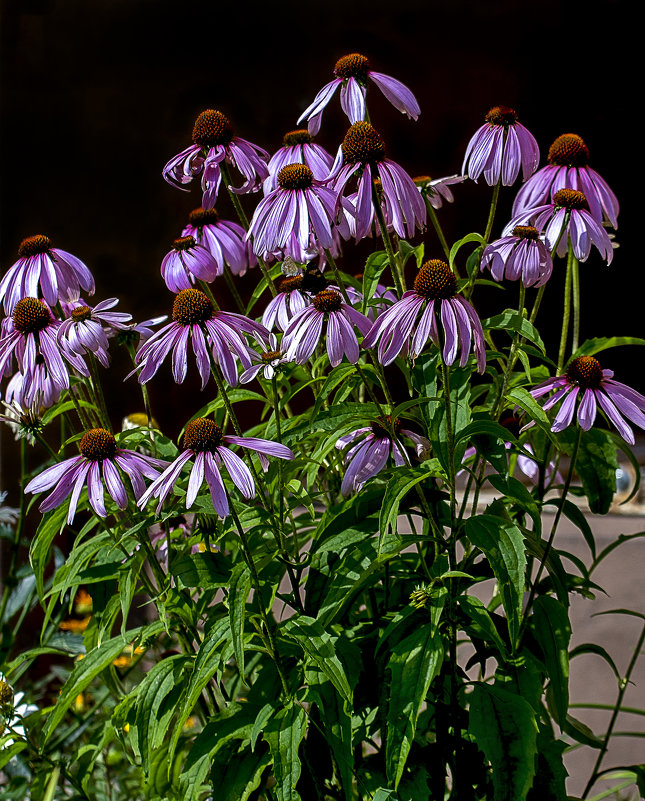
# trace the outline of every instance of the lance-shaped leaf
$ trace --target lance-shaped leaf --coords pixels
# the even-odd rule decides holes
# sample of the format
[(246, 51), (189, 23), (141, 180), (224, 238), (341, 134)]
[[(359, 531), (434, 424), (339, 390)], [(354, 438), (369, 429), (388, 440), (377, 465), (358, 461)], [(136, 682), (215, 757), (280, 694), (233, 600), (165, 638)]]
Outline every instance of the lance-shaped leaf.
[(222, 648), (224, 644), (231, 641), (231, 631), (228, 616), (215, 622), (201, 644), (190, 676), (186, 688), (173, 732), (169, 747), (169, 762), (171, 762), (180, 737), (183, 726), (190, 715), (202, 692), (208, 683), (221, 667), (222, 661)]
[(550, 693), (553, 700), (556, 721), (562, 726), (566, 718), (569, 700), (569, 644), (571, 631), (567, 609), (553, 597), (543, 596), (535, 600), (530, 623), (532, 631), (542, 651), (550, 685)]
[(380, 532), (379, 539), (379, 553), (382, 552), (384, 540), (390, 529), (396, 532), (400, 504), (404, 497), (419, 483), (441, 473), (441, 468), (437, 459), (432, 459), (425, 462), (419, 467), (402, 467), (396, 470), (388, 482), (380, 514), (379, 525)]
[(249, 570), (245, 563), (239, 562), (233, 571), (231, 579), (229, 597), (229, 618), (234, 651), (239, 673), (243, 678), (245, 669), (244, 646), (245, 606), (251, 587), (251, 580)]
[(354, 798), (353, 791), (354, 756), (352, 745), (352, 710), (348, 702), (340, 696), (333, 686), (318, 669), (313, 667), (306, 670), (306, 679), (310, 692), (318, 707), (325, 733), (325, 737), (331, 748), (346, 801), (350, 801)]
[(264, 740), (268, 743), (273, 759), (274, 769), (273, 774), (276, 781), (275, 792), (279, 801), (300, 801), (300, 794), (295, 790), (301, 771), (301, 764), (298, 754), (298, 750), (306, 729), (306, 717), (305, 710), (300, 704), (290, 701), (287, 705), (278, 711), (267, 724), (263, 734)]
[(535, 718), (535, 712), (530, 704), (520, 696), (497, 687), (475, 682), (470, 698), (469, 731), (473, 736), (477, 745), (491, 764), (494, 790), (494, 801), (524, 801), (531, 786), (535, 770), (536, 741), (538, 729)]
[(420, 711), (432, 681), (438, 673), (442, 664), (443, 652), (442, 639), (428, 626), (421, 626), (394, 647), (388, 665), (391, 678), (390, 683), (390, 698), (387, 713), (386, 765), (388, 780), (398, 787), (415, 734)]
[(94, 678), (117, 658), (125, 647), (136, 639), (145, 630), (147, 636), (151, 636), (157, 633), (162, 629), (162, 625), (158, 622), (148, 627), (139, 627), (104, 642), (87, 653), (83, 659), (77, 662), (63, 687), (50, 716), (47, 720), (40, 737), (42, 744), (46, 743), (62, 720), (67, 710), (80, 693), (82, 693)]
[[(237, 740), (247, 740), (250, 734), (255, 709), (250, 709), (248, 704), (241, 705), (236, 703), (232, 703), (207, 724), (197, 737), (191, 747), (180, 779), (181, 801), (196, 801), (200, 796), (201, 789), (217, 753), (231, 742)], [(220, 789), (218, 785), (218, 798)]]
[(146, 675), (137, 689), (135, 723), (143, 770), (147, 773), (155, 751), (164, 739), (174, 711), (174, 706), (164, 703), (171, 694), (181, 686), (181, 673), (187, 660), (184, 655), (175, 655), (158, 662)]
[(307, 656), (313, 663), (332, 683), (343, 698), (352, 704), (352, 692), (343, 666), (335, 651), (332, 637), (323, 627), (320, 622), (310, 617), (302, 615), (288, 620), (282, 625), (280, 630), (283, 635), (295, 641), (303, 650)]
[(491, 515), (479, 515), (466, 520), (466, 533), (472, 544), (481, 549), (491, 565), (497, 581), (507, 619), (511, 644), (514, 645), (518, 634), (522, 610), (522, 602), (526, 562), (524, 538), (519, 528), (509, 520)]
[[(581, 480), (583, 489), (588, 501), (591, 512), (595, 514), (606, 514), (609, 510), (616, 491), (616, 472), (618, 468), (617, 449), (615, 442), (609, 432), (593, 428), (588, 431), (582, 431), (575, 469)], [(578, 434), (575, 429), (567, 429), (559, 434), (559, 439), (570, 456), (573, 452)]]

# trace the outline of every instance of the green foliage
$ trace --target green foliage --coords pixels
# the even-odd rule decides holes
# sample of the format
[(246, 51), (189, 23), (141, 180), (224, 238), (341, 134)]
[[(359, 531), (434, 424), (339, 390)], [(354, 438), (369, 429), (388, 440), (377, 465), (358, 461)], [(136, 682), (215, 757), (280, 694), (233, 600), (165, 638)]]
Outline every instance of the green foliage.
[(486, 685), (478, 682), (474, 684), (470, 700), (469, 731), (491, 765), (494, 791), (493, 801), (524, 801), (531, 786), (535, 770), (535, 756), (537, 752), (537, 727), (534, 710), (525, 699), (500, 687)]

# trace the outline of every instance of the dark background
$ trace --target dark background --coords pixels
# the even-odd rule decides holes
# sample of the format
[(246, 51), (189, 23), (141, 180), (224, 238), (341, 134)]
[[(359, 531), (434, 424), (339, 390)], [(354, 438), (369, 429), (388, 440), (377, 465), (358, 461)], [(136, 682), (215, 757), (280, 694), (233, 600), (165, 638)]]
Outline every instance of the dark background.
[[(322, 85), (330, 80), (336, 58), (358, 50), (370, 58), (372, 68), (398, 78), (413, 90), (423, 111), (418, 122), (409, 121), (389, 105), (372, 84), (368, 96), (372, 120), (387, 142), (388, 155), (414, 174), (442, 176), (460, 171), (466, 144), (492, 104), (511, 105), (540, 142), (543, 166), (549, 144), (562, 132), (578, 132), (591, 148), (591, 163), (613, 187), (622, 205), (614, 264), (607, 268), (595, 251), (582, 268), (582, 337), (643, 334), (636, 241), (642, 204), (634, 191), (640, 143), (632, 117), (633, 21), (624, 2), (577, 3), (554, 0), (535, 4), (456, 2), (343, 2), (270, 4), (117, 0), (3, 0), (2, 11), (1, 272), (13, 263), (20, 240), (37, 232), (51, 236), (53, 244), (82, 258), (95, 273), (97, 288), (92, 303), (113, 295), (122, 298), (118, 310), (131, 312), (137, 320), (169, 312), (172, 298), (159, 275), (159, 264), (201, 196), (196, 185), (190, 195), (165, 184), (160, 173), (166, 161), (189, 144), (194, 117), (206, 107), (219, 108), (231, 118), (236, 133), (273, 153)], [(187, 384), (177, 388), (166, 364), (150, 384), (154, 412), (169, 435), (175, 436), (187, 418), (209, 399), (211, 386), (201, 395), (192, 363)], [(491, 190), (483, 182), (455, 187), (456, 204), (439, 212), (449, 240), (484, 228)], [(114, 354), (114, 368), (107, 377), (113, 423), (142, 405), (135, 377), (121, 383), (130, 366), (123, 354)], [(538, 323), (555, 358), (561, 318), (562, 263), (550, 282)], [(601, 356), (603, 365), (615, 368), (617, 378), (645, 391), (639, 348), (624, 348)], [(326, 111), (318, 141), (334, 153), (348, 126), (336, 96)], [(480, 299), (480, 312), (490, 313), (517, 302), (514, 292)], [(348, 245), (342, 265), (350, 274), (360, 272), (366, 251)], [(517, 186), (503, 191), (494, 237), (506, 221)], [(428, 257), (440, 255), (432, 228), (424, 236)], [(255, 270), (241, 280), (241, 291), (248, 297), (258, 278)], [(227, 197), (217, 205), (222, 217), (235, 218)], [(260, 196), (242, 198), (249, 215)], [(222, 306), (234, 309), (223, 289)]]

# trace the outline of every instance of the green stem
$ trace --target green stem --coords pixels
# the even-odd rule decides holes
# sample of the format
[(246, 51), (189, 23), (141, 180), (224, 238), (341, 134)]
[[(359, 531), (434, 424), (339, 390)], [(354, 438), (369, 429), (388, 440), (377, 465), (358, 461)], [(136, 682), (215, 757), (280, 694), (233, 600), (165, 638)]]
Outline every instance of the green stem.
[(27, 442), (25, 438), (20, 438), (20, 477), (19, 484), (20, 500), (19, 515), (10, 548), (10, 554), (9, 569), (2, 583), (4, 584), (2, 598), (0, 602), (0, 627), (4, 622), (4, 616), (9, 597), (12, 589), (16, 584), (16, 579), (15, 575), (20, 545), (25, 524), (26, 512), (26, 496), (24, 490), (26, 471), (26, 454)]
[[(517, 359), (517, 352), (521, 336), (520, 332), (516, 331), (513, 338), (502, 383), (501, 389), (493, 411), (493, 416), (496, 420), (501, 413), (513, 368)], [(518, 308), (518, 312), (521, 317), (524, 314), (525, 288), (522, 282), (520, 282)]]
[[(425, 193), (423, 196), (430, 219), (435, 229), (440, 243), (448, 262), (450, 261), (450, 249), (446, 240), (441, 226), (435, 210)], [(460, 278), (456, 265), (453, 265), (453, 270), (457, 278)]]
[(598, 776), (604, 758), (607, 752), (609, 742), (613, 732), (626, 690), (630, 683), (631, 675), (644, 645), (645, 641), (645, 625), (644, 623), (640, 636), (632, 654), (625, 676), (619, 682), (619, 690), (617, 698), (603, 743), (596, 760), (593, 770), (582, 795), (582, 799), (585, 799), (591, 790)]
[(223, 274), (228, 287), (240, 313), (245, 315), (246, 311), (246, 307), (238, 291), (232, 271), (226, 262), (224, 265), (224, 270)]
[(569, 244), (565, 281), (563, 319), (558, 358), (558, 362), (556, 374), (561, 375), (564, 364), (571, 312), (571, 292), (572, 288), (573, 252)]
[[(446, 413), (446, 421), (448, 452), (448, 474), (450, 489), (450, 505), (451, 523), (448, 547), (449, 570), (457, 570), (457, 554), (456, 471), (454, 462), (455, 450), (455, 443), (452, 405), (450, 397), (450, 367), (442, 362), (442, 370), (444, 398)], [(448, 585), (448, 596), (447, 601), (449, 625), (450, 679), (450, 717), (452, 721), (458, 720), (458, 688), (457, 639), (457, 627), (454, 623), (454, 610), (455, 600), (454, 582), (450, 581)], [(455, 798), (459, 798), (460, 792), (459, 770), (460, 732), (454, 723), (452, 729), (452, 746), (450, 754), (453, 785), (452, 793)]]
[(279, 658), (273, 632), (262, 599), (261, 584), (245, 532), (231, 502), (229, 510), (237, 529), (242, 547), (243, 554), (251, 575), (251, 581), (257, 597), (258, 605), (267, 635), (270, 653), (279, 675), (285, 697), (289, 699), (290, 695), (280, 659)]
[(539, 564), (538, 570), (535, 579), (532, 583), (523, 618), (518, 637), (518, 648), (527, 625), (530, 612), (536, 596), (539, 584), (552, 548), (559, 523), (561, 518), (573, 477), (580, 446), (582, 434), (582, 428), (578, 427), (576, 440), (562, 494), (545, 548)]
[(93, 390), (95, 402), (100, 411), (100, 416), (103, 427), (111, 433), (113, 433), (105, 399), (98, 371), (98, 361), (92, 352), (89, 359), (91, 379), (91, 385)]
[(331, 267), (338, 286), (343, 296), (344, 300), (348, 305), (352, 305), (346, 289), (345, 284), (341, 276), (335, 261), (331, 253), (325, 249), (325, 255)]
[(573, 310), (573, 325), (572, 352), (576, 351), (579, 345), (580, 323), (580, 310), (581, 304), (580, 293), (579, 262), (571, 250), (572, 266), (572, 288)]
[(387, 227), (384, 218), (380, 202), (376, 188), (372, 184), (372, 198), (376, 216), (393, 278), (399, 297), (402, 297), (405, 290), (405, 281), (404, 272), (400, 267), (395, 255)]
[(502, 178), (500, 174), (500, 178), (494, 188), (488, 218), (484, 235), (484, 240), (483, 245), (488, 244), (492, 230), (496, 213), (499, 197)]
[[(285, 518), (283, 484), (283, 467), (282, 460), (278, 458), (278, 482), (279, 504), (279, 524), (278, 529), (280, 533), (279, 544), (285, 555), (287, 557), (286, 544), (284, 533), (284, 522)], [(304, 608), (300, 594), (299, 584), (290, 561), (286, 561), (286, 566), (292, 588), (294, 599), (299, 610), (304, 614)], [(279, 395), (277, 385), (277, 379), (274, 373), (272, 380), (275, 410), (276, 431), (277, 441), (282, 445), (282, 436), (279, 406)], [(299, 560), (299, 555), (296, 549), (295, 557)]]
[[(233, 192), (230, 188), (231, 181), (228, 166), (225, 161), (221, 161), (220, 167), (222, 178), (226, 186), (231, 200), (242, 225), (247, 232), (249, 229), (249, 222), (239, 199), (239, 196)], [(258, 255), (256, 256), (258, 264), (273, 297), (276, 297), (278, 293), (264, 260)]]

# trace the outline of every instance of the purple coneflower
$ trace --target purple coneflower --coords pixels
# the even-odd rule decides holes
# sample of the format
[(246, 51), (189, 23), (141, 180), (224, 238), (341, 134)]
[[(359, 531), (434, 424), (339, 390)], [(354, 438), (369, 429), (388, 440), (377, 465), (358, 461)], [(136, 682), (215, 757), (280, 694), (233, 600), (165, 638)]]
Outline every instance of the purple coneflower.
[(33, 368), (25, 374), (19, 371), (14, 374), (8, 383), (5, 392), (6, 401), (19, 403), (22, 407), (28, 407), (34, 404), (46, 409), (54, 405), (59, 399), (65, 387), (58, 384), (52, 379), (42, 356), (38, 354)]
[(189, 235), (175, 239), (173, 243), (173, 249), (166, 254), (162, 261), (160, 271), (168, 289), (175, 293), (194, 287), (196, 279), (210, 284), (219, 275), (223, 274), (223, 268), (214, 258), (207, 248), (197, 243), (194, 237)]
[(78, 299), (82, 291), (93, 295), (95, 287), (94, 280), (87, 266), (76, 257), (65, 251), (52, 247), (50, 238), (43, 235), (35, 235), (22, 240), (18, 250), (19, 258), (8, 271), (0, 283), (0, 297), (3, 301), (5, 313), (10, 314), (18, 301), (26, 297), (37, 297), (40, 293), (51, 307), (60, 301)]
[(628, 386), (613, 380), (613, 371), (602, 368), (598, 360), (590, 356), (582, 356), (573, 360), (563, 375), (549, 379), (530, 391), (534, 398), (540, 398), (555, 389), (554, 393), (542, 406), (547, 411), (561, 402), (561, 406), (553, 422), (552, 431), (559, 432), (568, 427), (572, 422), (578, 400), (577, 418), (581, 428), (586, 431), (593, 426), (599, 406), (627, 442), (633, 445), (635, 441), (633, 432), (622, 416), (645, 430), (645, 397)]
[(537, 168), (539, 161), (539, 147), (533, 135), (519, 122), (515, 111), (505, 106), (496, 106), (490, 110), (486, 116), (486, 123), (475, 132), (467, 147), (461, 172), (476, 182), (482, 173), (488, 185), (495, 186), (501, 179), (502, 185), (509, 186), (515, 182), (521, 167), (523, 180), (527, 179)]
[(414, 359), (421, 353), (429, 338), (437, 347), (441, 348), (437, 319), (440, 315), (443, 331), (443, 362), (451, 366), (460, 350), (460, 366), (465, 366), (473, 343), (479, 373), (484, 372), (486, 361), (484, 337), (481, 323), (473, 307), (457, 293), (457, 280), (446, 263), (439, 260), (431, 260), (424, 263), (416, 276), (413, 289), (404, 293), (402, 298), (380, 315), (363, 341), (363, 347), (372, 348), (378, 343), (378, 360), (383, 365), (391, 364), (404, 348), (408, 348), (410, 357)]
[(216, 203), (221, 181), (221, 163), (225, 162), (233, 165), (241, 172), (246, 180), (242, 187), (237, 188), (231, 187), (231, 191), (239, 194), (257, 191), (268, 175), (267, 162), (270, 156), (265, 150), (241, 138), (234, 136), (232, 125), (226, 116), (218, 110), (208, 109), (200, 114), (194, 124), (192, 137), (194, 143), (170, 160), (163, 169), (163, 177), (169, 183), (180, 188), (200, 175), (203, 194), (202, 205), (204, 209), (211, 209)]
[(17, 398), (13, 397), (1, 402), (5, 409), (0, 415), (0, 421), (5, 422), (13, 432), (15, 440), (24, 439), (31, 445), (35, 444), (36, 438), (42, 431), (44, 427), (42, 419), (43, 405), (39, 397), (35, 398), (32, 403), (23, 405)]
[[(401, 433), (414, 443), (418, 458), (425, 459), (429, 454), (431, 446), (427, 439), (407, 429), (403, 429), (399, 417), (392, 420), (389, 414), (385, 420), (381, 419), (369, 426), (360, 428), (338, 439), (336, 449), (342, 449), (353, 443), (344, 455), (344, 461), (348, 465), (341, 486), (341, 494), (345, 496), (358, 492), (365, 483), (384, 469), (390, 456), (397, 467), (407, 463), (403, 446), (398, 437)], [(390, 431), (394, 431), (394, 439)]]
[(271, 158), (268, 164), (269, 176), (265, 181), (263, 187), (265, 195), (278, 188), (277, 176), (281, 169), (288, 164), (301, 163), (309, 167), (315, 180), (324, 181), (328, 176), (333, 163), (333, 157), (321, 146), (314, 143), (312, 135), (305, 129), (298, 129), (286, 133), (283, 138), (283, 145)]
[(0, 341), (0, 380), (11, 366), (13, 354), (15, 354), (20, 372), (27, 376), (32, 376), (40, 356), (52, 381), (60, 388), (69, 388), (69, 372), (66, 362), (70, 364), (86, 377), (90, 373), (82, 358), (72, 352), (65, 346), (58, 343), (57, 336), (61, 323), (54, 319), (49, 308), (45, 302), (29, 296), (18, 301), (13, 310), (12, 316), (3, 322), (3, 337)]
[(213, 507), (221, 519), (229, 515), (229, 503), (220, 470), (223, 465), (234, 484), (248, 501), (255, 496), (255, 484), (250, 470), (239, 457), (225, 445), (238, 445), (260, 453), (263, 464), (267, 464), (265, 456), (272, 456), (284, 459), (294, 459), (294, 454), (290, 449), (281, 444), (258, 438), (231, 436), (224, 436), (220, 427), (212, 420), (198, 417), (186, 426), (184, 436), (184, 450), (148, 488), (137, 503), (142, 509), (152, 497), (158, 498), (157, 514), (176, 483), (185, 464), (192, 462), (185, 503), (187, 510), (191, 507), (205, 480), (209, 488)]
[(245, 241), (245, 231), (239, 224), (221, 219), (214, 208), (207, 210), (200, 207), (191, 212), (189, 216), (189, 222), (181, 233), (183, 237), (192, 236), (196, 242), (205, 247), (214, 258), (218, 266), (218, 275), (223, 273), (225, 263), (229, 266), (234, 275), (244, 275), (249, 267), (255, 266), (257, 262), (249, 243)]
[(251, 221), (247, 237), (253, 237), (253, 249), (256, 254), (283, 250), (289, 239), (293, 233), (301, 248), (305, 249), (309, 248), (313, 240), (323, 248), (330, 248), (333, 242), (332, 228), (336, 205), (336, 193), (319, 181), (315, 180), (311, 170), (306, 164), (288, 164), (281, 169), (277, 176), (278, 188), (269, 194), (258, 204)]
[(338, 205), (343, 202), (342, 194), (351, 176), (358, 173), (358, 190), (355, 203), (350, 211), (355, 218), (355, 239), (359, 240), (367, 236), (374, 220), (375, 210), (373, 200), (373, 178), (380, 181), (380, 201), (384, 208), (384, 217), (400, 237), (413, 237), (416, 227), (424, 229), (427, 213), (425, 204), (413, 180), (403, 168), (392, 160), (385, 158), (385, 145), (380, 135), (368, 122), (356, 122), (348, 131), (339, 150), (330, 178), (330, 184), (339, 194)]
[(605, 217), (616, 229), (619, 206), (617, 198), (604, 179), (588, 165), (589, 159), (589, 150), (583, 139), (578, 135), (569, 133), (559, 136), (550, 147), (547, 158), (548, 164), (533, 175), (519, 191), (513, 204), (513, 217), (524, 211), (549, 202), (560, 189), (571, 189), (581, 191), (586, 197), (590, 213), (598, 223), (602, 223)]
[(434, 209), (440, 209), (445, 201), (450, 203), (454, 202), (454, 196), (450, 187), (453, 185), (463, 183), (466, 179), (466, 175), (454, 175), (432, 180), (430, 176), (419, 176), (412, 178), (421, 193), (427, 200)]
[(177, 294), (173, 306), (172, 321), (149, 337), (136, 354), (137, 369), (141, 369), (138, 379), (140, 383), (145, 383), (153, 377), (172, 349), (173, 355), (172, 361), (173, 375), (176, 383), (182, 383), (186, 377), (188, 342), (190, 338), (204, 389), (210, 375), (211, 359), (220, 366), (228, 383), (234, 386), (238, 384), (238, 377), (235, 356), (239, 358), (245, 370), (251, 366), (250, 348), (239, 332), (244, 332), (264, 341), (268, 341), (269, 332), (262, 326), (239, 314), (215, 311), (212, 302), (204, 293), (196, 289), (184, 289)]
[(33, 479), (25, 488), (25, 492), (40, 493), (55, 487), (54, 491), (40, 503), (39, 509), (43, 514), (59, 506), (71, 494), (67, 523), (72, 523), (83, 487), (87, 484), (88, 498), (91, 506), (99, 517), (106, 517), (104, 486), (118, 507), (123, 510), (128, 506), (127, 492), (117, 467), (128, 475), (136, 500), (140, 497), (145, 488), (144, 477), (155, 478), (159, 475), (159, 469), (166, 466), (167, 462), (119, 448), (114, 436), (105, 429), (95, 427), (85, 433), (79, 443), (80, 455), (51, 466)]
[(272, 380), (280, 369), (280, 365), (290, 361), (286, 357), (282, 349), (279, 348), (276, 336), (271, 334), (267, 345), (262, 344), (262, 352), (251, 351), (251, 358), (255, 363), (240, 376), (240, 382), (243, 384), (247, 383), (256, 378), (261, 370), (263, 373), (263, 377), (268, 380)]
[(546, 246), (552, 250), (558, 242), (556, 253), (561, 257), (565, 256), (570, 242), (575, 256), (579, 261), (584, 262), (590, 254), (592, 246), (596, 247), (609, 266), (613, 258), (613, 247), (605, 228), (590, 214), (586, 196), (577, 190), (562, 189), (554, 194), (552, 202), (530, 209), (525, 209), (513, 218), (503, 231), (503, 236), (508, 236), (516, 226), (532, 226), (544, 232)]
[(272, 330), (275, 325), (283, 332), (287, 329), (293, 317), (307, 306), (311, 305), (311, 295), (328, 288), (328, 282), (319, 270), (307, 270), (302, 274), (290, 275), (283, 278), (278, 286), (278, 293), (268, 304), (262, 316), (262, 323), (268, 330)]
[(368, 79), (373, 81), (390, 103), (409, 118), (417, 120), (420, 113), (420, 108), (413, 94), (404, 84), (389, 76), (370, 70), (368, 58), (360, 54), (354, 53), (340, 58), (335, 64), (334, 73), (337, 77), (319, 91), (311, 105), (301, 115), (298, 124), (307, 119), (309, 133), (315, 134), (319, 131), (323, 111), (333, 96), (337, 88), (341, 87), (340, 96), (341, 106), (352, 124), (364, 120), (366, 111), (365, 99)]
[(545, 284), (551, 275), (553, 267), (551, 256), (549, 251), (540, 237), (539, 232), (534, 226), (515, 226), (510, 234), (488, 245), (483, 252), (481, 263), (481, 268), (488, 267), (494, 279), (501, 282), (503, 278), (510, 280), (516, 280), (520, 279), (525, 287), (538, 286)]
[(370, 321), (362, 314), (343, 301), (341, 294), (333, 289), (324, 289), (314, 296), (312, 303), (293, 317), (285, 333), (281, 343), (287, 360), (302, 364), (310, 358), (322, 336), (323, 321), (327, 320), (325, 342), (331, 365), (334, 367), (340, 364), (345, 354), (352, 364), (358, 363), (359, 355), (359, 346), (354, 327), (358, 328), (363, 337), (371, 327)]
[(116, 330), (128, 330), (131, 319), (131, 314), (106, 311), (114, 307), (119, 302), (117, 298), (110, 298), (99, 303), (93, 308), (80, 302), (70, 310), (70, 316), (60, 324), (57, 336), (59, 342), (64, 342), (71, 352), (81, 356), (88, 352), (92, 352), (105, 368), (109, 366), (109, 358), (108, 351), (109, 347), (108, 336)]

